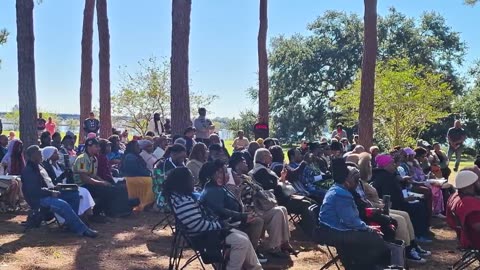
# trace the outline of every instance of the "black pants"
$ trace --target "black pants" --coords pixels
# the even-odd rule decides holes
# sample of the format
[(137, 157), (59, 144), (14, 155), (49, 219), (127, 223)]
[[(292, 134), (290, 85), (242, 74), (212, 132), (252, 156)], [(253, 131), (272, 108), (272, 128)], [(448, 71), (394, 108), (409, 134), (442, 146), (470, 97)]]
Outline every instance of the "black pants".
[(414, 229), (416, 237), (428, 237), (428, 235), (430, 224), (430, 220), (428, 214), (427, 206), (425, 201), (420, 200), (418, 203), (406, 203), (404, 209), (400, 209), (408, 213), (411, 219)]
[(317, 243), (335, 247), (342, 263), (347, 270), (356, 270), (375, 269), (376, 266), (388, 266), (390, 263), (390, 252), (380, 235), (375, 232), (365, 231), (340, 231), (332, 229), (324, 225), (320, 225), (314, 232), (314, 239)]
[(114, 194), (114, 192), (113, 187), (86, 184), (82, 186), (87, 189), (95, 200), (95, 205), (93, 209), (93, 214), (96, 215), (100, 215), (101, 213), (105, 213), (105, 211), (107, 207), (109, 202)]

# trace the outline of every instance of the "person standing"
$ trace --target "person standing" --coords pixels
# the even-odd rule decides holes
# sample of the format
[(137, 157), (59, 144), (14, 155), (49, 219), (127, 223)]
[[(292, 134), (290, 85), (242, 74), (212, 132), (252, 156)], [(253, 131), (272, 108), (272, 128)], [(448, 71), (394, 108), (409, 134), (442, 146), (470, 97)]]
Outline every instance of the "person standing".
[(161, 136), (164, 132), (164, 127), (161, 121), (161, 118), (159, 113), (154, 113), (153, 119), (150, 122), (148, 127), (148, 131), (150, 131), (154, 132), (155, 136)]
[(164, 131), (166, 135), (170, 135), (171, 133), (171, 123), (170, 119), (165, 119), (164, 130)]
[(84, 120), (83, 128), (85, 132), (85, 135), (92, 133), (98, 134), (98, 132), (100, 128), (100, 122), (99, 120), (95, 118), (95, 114), (92, 112), (90, 112), (89, 116), (90, 117)]
[(53, 121), (51, 116), (50, 118), (49, 116), (48, 121), (45, 125), (47, 131), (49, 132), (52, 137), (56, 130), (56, 125)]
[(39, 113), (37, 120), (37, 133), (38, 137), (45, 131), (46, 127), (46, 121), (43, 117), (42, 113)]
[(454, 123), (454, 127), (450, 128), (447, 133), (447, 140), (449, 144), (448, 150), (448, 154), (447, 155), (450, 161), (452, 156), (455, 152), (455, 162), (454, 171), (457, 172), (460, 164), (462, 152), (463, 152), (463, 144), (467, 137), (465, 131), (462, 127), (460, 120), (456, 120)]
[(343, 128), (343, 124), (342, 123), (338, 123), (336, 127), (336, 130), (333, 131), (332, 134), (331, 138), (339, 137), (339, 139), (346, 138), (348, 138), (347, 133)]
[(207, 118), (206, 117), (206, 109), (201, 107), (198, 111), (199, 115), (194, 121), (194, 126), (196, 130), (196, 140), (197, 142), (201, 142), (207, 145), (207, 148), (210, 144), (210, 142), (209, 137), (211, 132), (214, 128), (214, 126), (211, 120)]
[(0, 121), (0, 136), (3, 132), (3, 124), (1, 118)]
[(259, 115), (257, 123), (255, 124), (253, 128), (255, 137), (255, 140), (262, 139), (266, 140), (269, 136), (269, 126), (267, 122), (267, 121), (260, 116)]

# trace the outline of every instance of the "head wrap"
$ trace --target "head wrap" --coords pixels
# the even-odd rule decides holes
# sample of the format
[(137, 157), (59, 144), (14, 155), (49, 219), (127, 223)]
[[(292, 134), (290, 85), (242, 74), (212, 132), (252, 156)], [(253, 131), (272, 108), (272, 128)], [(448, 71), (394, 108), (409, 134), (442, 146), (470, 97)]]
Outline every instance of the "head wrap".
[(42, 157), (44, 161), (49, 160), (53, 154), (57, 151), (57, 148), (52, 146), (46, 146), (48, 147), (44, 147), (41, 151), (42, 153)]
[(382, 155), (378, 155), (375, 160), (379, 168), (380, 167), (384, 167), (393, 162), (393, 157), (391, 155), (383, 154)]
[(403, 152), (408, 155), (414, 155), (416, 154), (414, 150), (412, 148), (408, 147), (404, 148), (403, 147)]

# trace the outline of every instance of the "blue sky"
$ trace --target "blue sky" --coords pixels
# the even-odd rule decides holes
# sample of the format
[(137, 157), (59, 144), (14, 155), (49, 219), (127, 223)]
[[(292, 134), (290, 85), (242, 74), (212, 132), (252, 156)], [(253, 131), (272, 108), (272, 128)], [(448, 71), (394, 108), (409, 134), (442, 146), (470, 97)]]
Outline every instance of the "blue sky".
[[(257, 57), (258, 0), (193, 0), (191, 19), (190, 52), (190, 77), (192, 90), (220, 96), (218, 100), (210, 106), (214, 116), (236, 116), (239, 112), (248, 108), (255, 108), (245, 95), (245, 89), (256, 85)], [(40, 109), (60, 113), (79, 113), (80, 60), (81, 50), (80, 46), (84, 0), (44, 0), (34, 9), (37, 101)], [(160, 58), (170, 56), (171, 29), (171, 0), (142, 0), (132, 1), (110, 0), (108, 8), (111, 40), (111, 86), (113, 92), (118, 89), (119, 75), (118, 70), (120, 66), (126, 66), (128, 70), (134, 72), (138, 61), (153, 56)], [(390, 6), (394, 6), (399, 11), (411, 16), (420, 16), (422, 12), (434, 10), (442, 14), (453, 29), (460, 32), (463, 40), (467, 42), (469, 48), (465, 68), (476, 59), (480, 58), (480, 40), (477, 27), (480, 23), (480, 6), (472, 7), (463, 5), (463, 0), (380, 0), (378, 4), (378, 14), (385, 14)], [(332, 9), (363, 14), (363, 0), (339, 0), (333, 1), (311, 0), (294, 1), (290, 0), (270, 0), (268, 38), (282, 34), (307, 33), (306, 25), (327, 10)], [(2, 62), (0, 69), (0, 112), (9, 110), (18, 103), (17, 82), (15, 0), (0, 0), (0, 28), (6, 28), (10, 33), (9, 42), (0, 48), (0, 58)], [(98, 35), (95, 24), (94, 45), (93, 102), (98, 105)]]

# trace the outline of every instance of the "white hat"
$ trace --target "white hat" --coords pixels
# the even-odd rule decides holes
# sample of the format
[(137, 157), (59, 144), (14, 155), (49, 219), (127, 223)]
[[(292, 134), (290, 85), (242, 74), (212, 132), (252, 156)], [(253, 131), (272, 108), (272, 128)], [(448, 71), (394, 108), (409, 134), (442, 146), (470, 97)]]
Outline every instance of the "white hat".
[(457, 189), (461, 189), (469, 186), (475, 183), (478, 179), (478, 178), (477, 174), (471, 171), (465, 170), (466, 171), (461, 171), (456, 175), (455, 182), (455, 186)]

